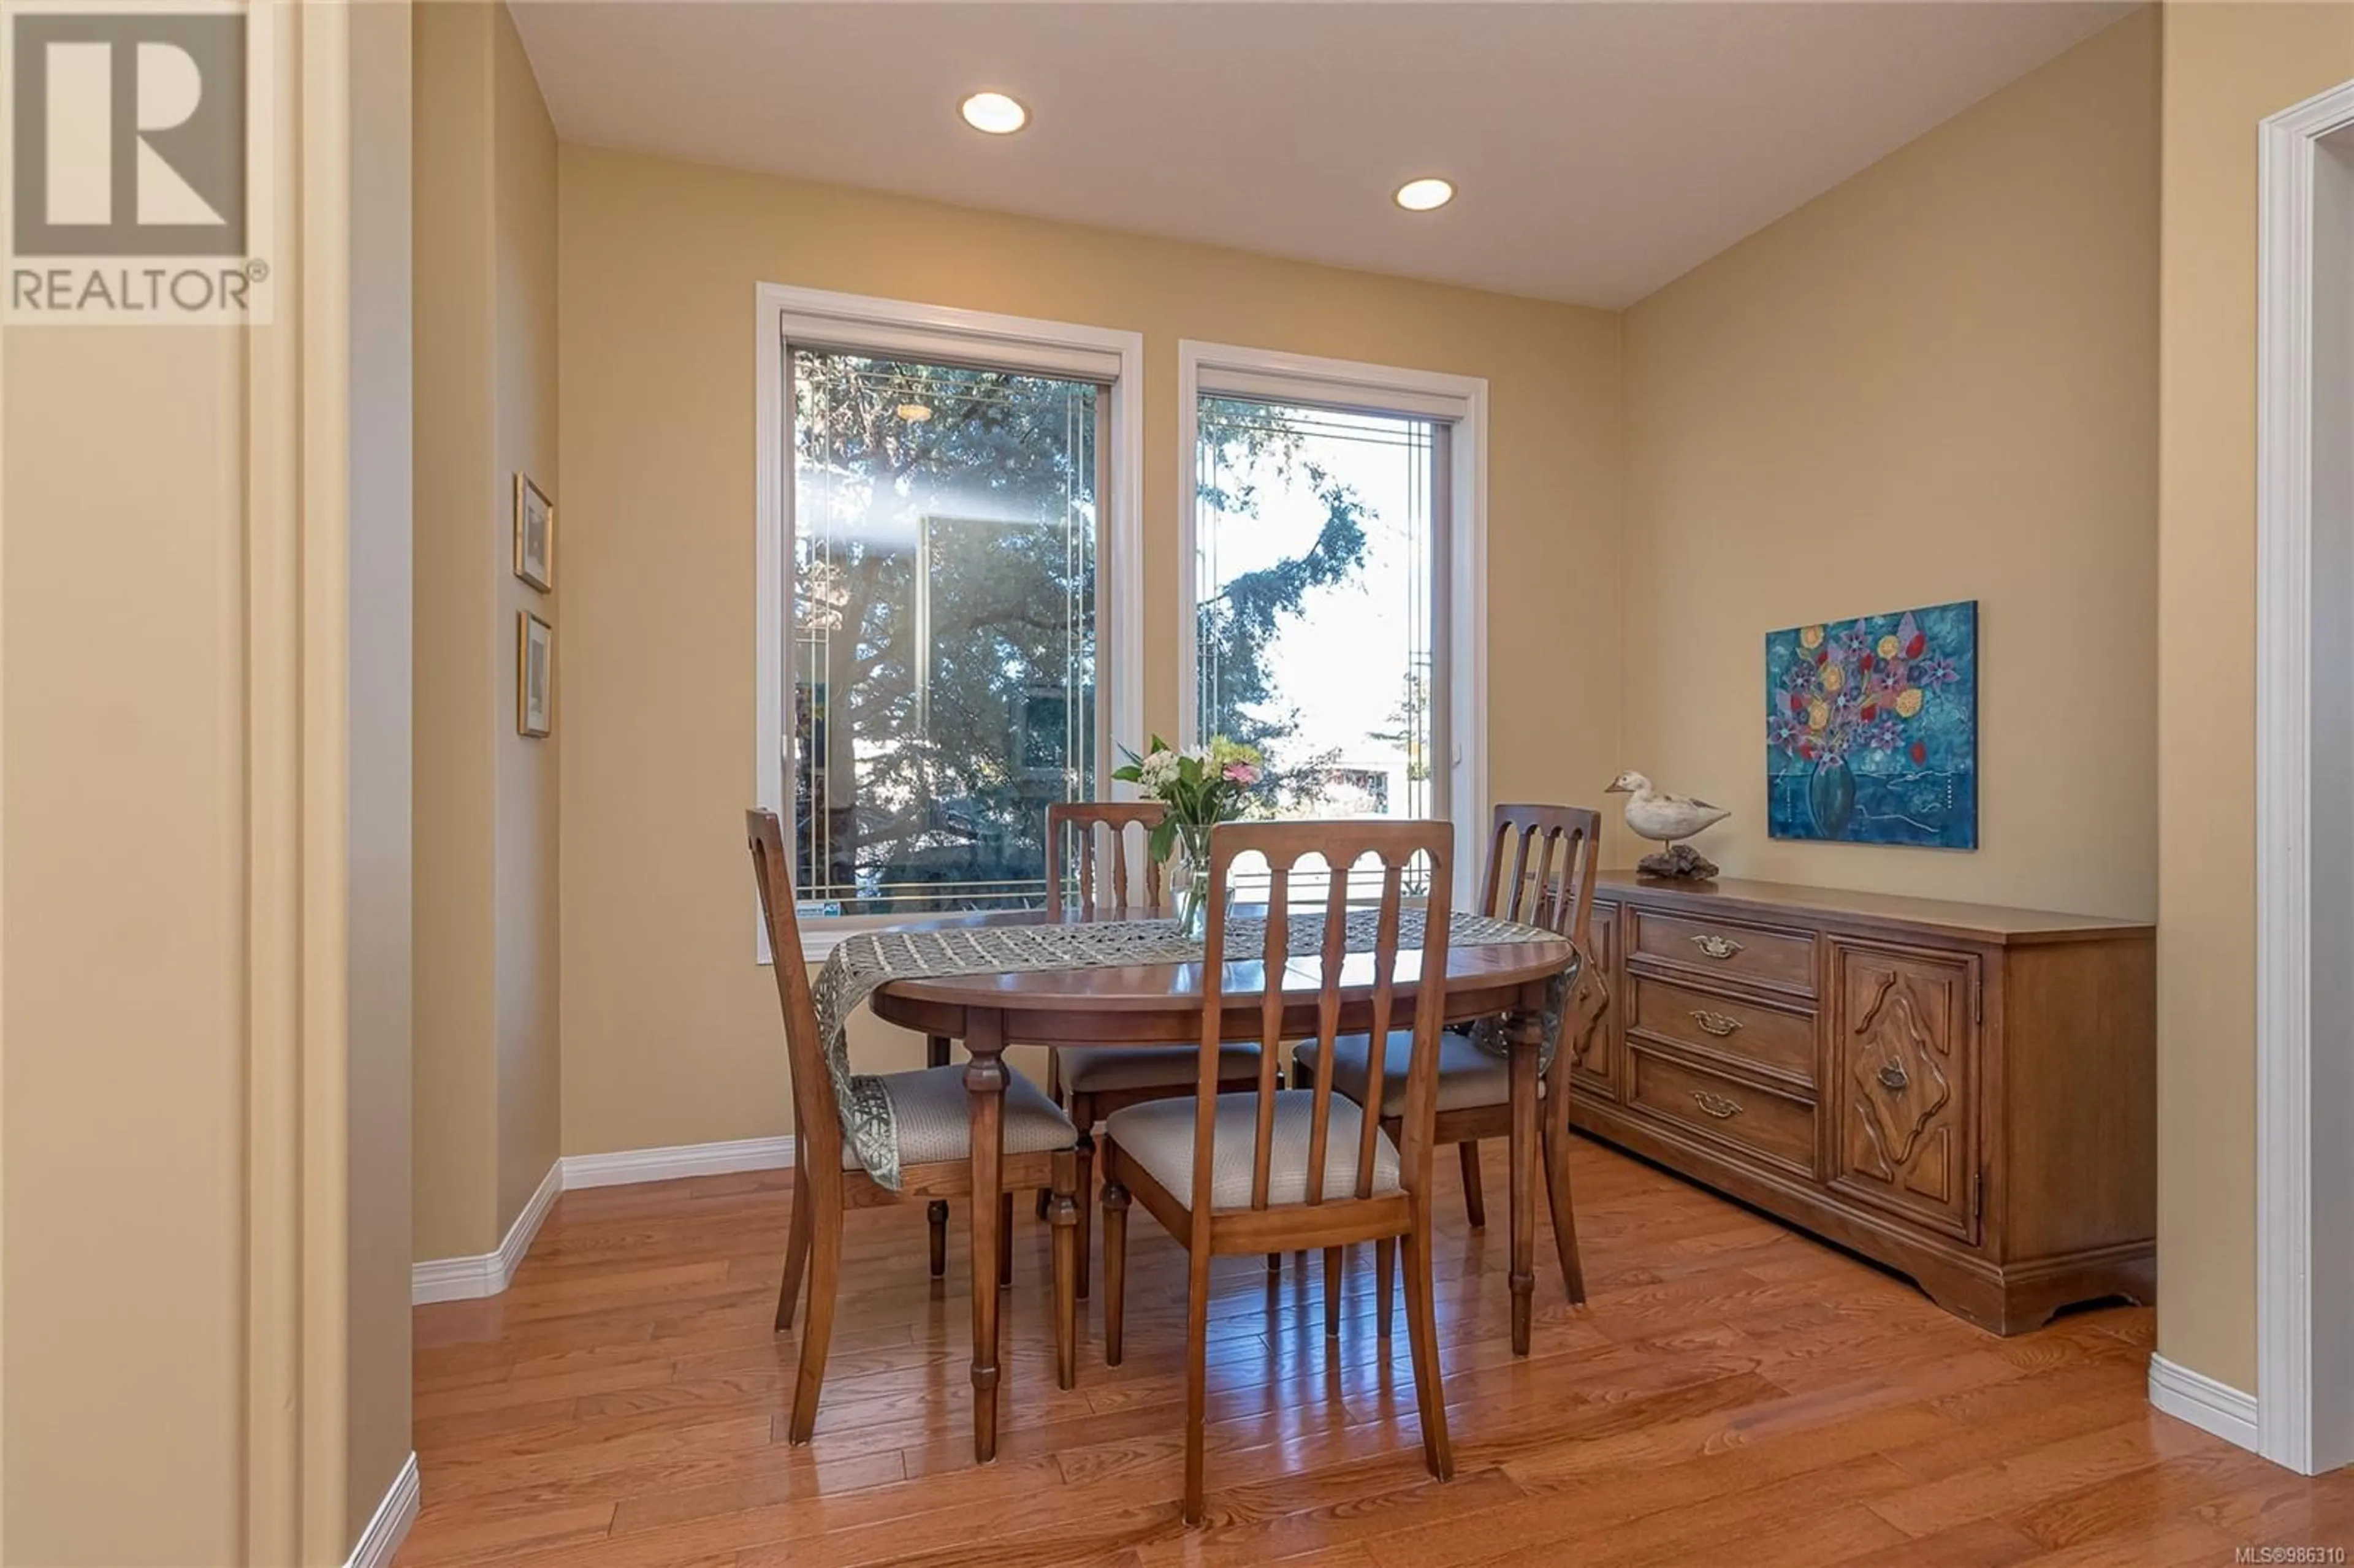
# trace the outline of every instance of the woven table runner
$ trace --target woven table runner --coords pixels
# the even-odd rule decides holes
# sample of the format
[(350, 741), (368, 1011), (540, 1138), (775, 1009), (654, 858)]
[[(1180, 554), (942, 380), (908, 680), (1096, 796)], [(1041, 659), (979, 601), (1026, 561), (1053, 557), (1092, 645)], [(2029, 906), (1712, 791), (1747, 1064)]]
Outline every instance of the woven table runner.
[[(833, 948), (813, 987), (814, 1006), (844, 1134), (863, 1167), (882, 1187), (899, 1190), (897, 1125), (885, 1078), (850, 1071), (845, 1029), (849, 1016), (876, 988), (895, 980), (975, 974), (1195, 963), (1204, 959), (1203, 943), (1182, 937), (1174, 919), (987, 926), (864, 932), (844, 936)], [(1449, 917), (1449, 945), (1462, 947), (1558, 940), (1555, 933), (1510, 921), (1458, 913)], [(1226, 962), (1256, 962), (1264, 956), (1265, 917), (1230, 918), (1225, 932)], [(1323, 912), (1294, 911), (1288, 925), (1287, 951), (1290, 957), (1316, 957), (1323, 948)], [(1550, 987), (1544, 1016), (1545, 1058), (1555, 1049), (1572, 974), (1565, 969)], [(1364, 907), (1346, 916), (1346, 951), (1373, 951), (1379, 910)], [(1400, 910), (1400, 950), (1420, 948), (1425, 911), (1409, 906)], [(1474, 1041), (1500, 1056), (1505, 1050), (1492, 1019), (1475, 1027)]]

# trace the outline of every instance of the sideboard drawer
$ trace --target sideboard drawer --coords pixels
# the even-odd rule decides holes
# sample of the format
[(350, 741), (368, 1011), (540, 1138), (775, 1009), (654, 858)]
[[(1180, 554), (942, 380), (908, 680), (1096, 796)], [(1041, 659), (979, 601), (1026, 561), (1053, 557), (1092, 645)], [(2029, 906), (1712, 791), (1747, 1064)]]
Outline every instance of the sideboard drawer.
[(1629, 1104), (1711, 1139), (1734, 1145), (1804, 1176), (1813, 1177), (1815, 1165), (1815, 1109), (1808, 1103), (1697, 1068), (1630, 1044), (1626, 1057), (1630, 1078)]
[(1811, 1088), (1817, 1081), (1817, 1028), (1813, 1014), (1728, 997), (1649, 976), (1632, 976), (1626, 1027), (1708, 1055), (1734, 1058), (1792, 1078)]
[(1638, 908), (1632, 912), (1630, 951), (1686, 970), (1745, 981), (1810, 998), (1815, 994), (1815, 944), (1811, 936), (1716, 919), (1694, 919), (1660, 910)]

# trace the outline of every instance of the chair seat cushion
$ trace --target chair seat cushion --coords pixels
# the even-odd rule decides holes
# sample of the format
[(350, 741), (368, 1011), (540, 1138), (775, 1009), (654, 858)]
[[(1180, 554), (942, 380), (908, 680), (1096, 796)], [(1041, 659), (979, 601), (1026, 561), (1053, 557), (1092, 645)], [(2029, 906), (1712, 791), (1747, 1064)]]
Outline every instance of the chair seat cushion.
[[(964, 1067), (958, 1065), (886, 1075), (879, 1077), (893, 1108), (902, 1167), (970, 1159), (970, 1095), (964, 1085)], [(1069, 1118), (1040, 1088), (1019, 1072), (1009, 1072), (1002, 1116), (1002, 1147), (1006, 1155), (1055, 1150), (1076, 1147), (1076, 1132)], [(861, 1168), (846, 1139), (842, 1160), (845, 1170)]]
[[(1192, 1089), (1198, 1084), (1198, 1046), (1182, 1045), (1061, 1050), (1058, 1054), (1061, 1079), (1067, 1091), (1087, 1094), (1163, 1087)], [(1256, 1076), (1260, 1063), (1259, 1046), (1250, 1044), (1223, 1045), (1219, 1051), (1218, 1072), (1221, 1081)]]
[[(1441, 1033), (1435, 1108), (1440, 1112), (1506, 1104), (1510, 1097), (1509, 1065), (1460, 1034)], [(1337, 1038), (1333, 1048), (1335, 1089), (1361, 1106), (1366, 1101), (1369, 1075), (1369, 1035), (1356, 1034)], [(1384, 1053), (1384, 1101), (1380, 1114), (1385, 1119), (1403, 1116), (1412, 1044), (1411, 1031), (1392, 1031)], [(1318, 1043), (1310, 1041), (1298, 1047), (1295, 1056), (1320, 1076)]]
[[(1196, 1101), (1189, 1097), (1151, 1102), (1117, 1111), (1107, 1122), (1107, 1133), (1116, 1146), (1182, 1204), (1192, 1208)], [(1214, 1211), (1249, 1208), (1254, 1175), (1258, 1095), (1227, 1094), (1216, 1099), (1211, 1203)], [(1312, 1091), (1290, 1090), (1275, 1095), (1268, 1201), (1272, 1206), (1305, 1202), (1315, 1095)], [(1363, 1113), (1336, 1093), (1331, 1102), (1322, 1193), (1327, 1200), (1354, 1195)], [(1377, 1129), (1372, 1194), (1401, 1191), (1399, 1153), (1387, 1134)]]

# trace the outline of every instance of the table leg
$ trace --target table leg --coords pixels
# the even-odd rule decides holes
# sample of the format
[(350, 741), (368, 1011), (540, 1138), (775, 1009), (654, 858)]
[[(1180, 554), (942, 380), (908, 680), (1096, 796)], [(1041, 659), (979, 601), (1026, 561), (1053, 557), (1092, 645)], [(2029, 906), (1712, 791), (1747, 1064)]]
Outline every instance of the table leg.
[(1002, 1194), (1002, 1111), (1007, 1075), (1001, 1058), (1004, 1044), (1002, 1015), (994, 1012), (971, 1011), (965, 1043), (970, 1058), (963, 1075), (970, 1100), (971, 1184), (970, 1199), (973, 1357), (970, 1375), (974, 1392), (974, 1448), (976, 1463), (992, 1462), (996, 1453), (999, 1370), (999, 1295), (993, 1261), (998, 1257)]
[(1574, 1306), (1585, 1304), (1586, 1297), (1572, 1207), (1569, 1168), (1572, 1050), (1570, 1031), (1565, 1027), (1544, 1087), (1543, 1112), (1543, 1174), (1557, 1255), (1568, 1300)]
[(1510, 1287), (1511, 1300), (1511, 1348), (1517, 1357), (1530, 1353), (1534, 1277), (1534, 1212), (1539, 1162), (1539, 1057), (1542, 1042), (1537, 1020), (1516, 1013), (1508, 1021), (1510, 1119)]

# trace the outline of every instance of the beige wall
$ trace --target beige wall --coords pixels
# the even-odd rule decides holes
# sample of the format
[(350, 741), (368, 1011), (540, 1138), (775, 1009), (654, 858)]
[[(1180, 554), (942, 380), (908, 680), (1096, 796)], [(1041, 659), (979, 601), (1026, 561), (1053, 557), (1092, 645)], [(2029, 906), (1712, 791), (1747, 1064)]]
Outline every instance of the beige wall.
[(525, 739), (515, 725), (516, 614), (527, 607), (555, 623), (555, 601), (512, 576), (513, 474), (522, 469), (561, 500), (556, 476), (555, 136), (504, 5), (433, 5), (416, 8), (416, 386), (417, 589), (415, 1255), (422, 1259), (490, 1252), (548, 1171), (558, 1148), (556, 859), (557, 738)]
[(496, 1223), (502, 1234), (541, 1183), (559, 1151), (558, 932), (557, 862), (561, 725), (547, 738), (523, 738), (515, 729), (516, 616), (526, 609), (559, 627), (560, 593), (542, 593), (512, 574), (512, 475), (525, 471), (561, 504), (557, 466), (557, 139), (509, 13), (495, 6), (493, 143), (498, 190), (493, 226), (496, 261), (493, 456), (498, 494), (493, 529), (498, 610), (495, 740), (497, 839), (496, 955), (499, 1128)]
[(492, 163), (486, 158), (490, 7), (429, 4), (414, 9), (414, 186), (419, 220), (414, 236), (415, 742), (414, 765), (414, 1245), (419, 1258), (480, 1254), (495, 1245), (495, 1059), (489, 1042), (494, 992), (493, 755), (499, 720), (494, 530), (498, 506), (491, 444), (493, 389), (488, 370), (493, 296), (487, 223), (493, 199)]
[[(1, 930), (5, 939), (5, 1365), (0, 1365), (9, 1563), (228, 1563), (238, 1541), (242, 1497), (243, 1075), (243, 757), (239, 732), (243, 344), (227, 329), (10, 328), (1, 333), (5, 577), (0, 603), (0, 712), (5, 719)], [(140, 1506), (123, 1507), (115, 1483), (141, 1477)], [(142, 432), (137, 462), (119, 461), (128, 431)], [(168, 1311), (149, 1310), (161, 1281), (170, 1281)]]
[(373, 0), (352, 8), (354, 124), (366, 130), (351, 142), (353, 208), (350, 417), (349, 881), (351, 969), (348, 991), (346, 1336), (345, 1553), (409, 1455), (411, 1209), (412, 829), (411, 33), (408, 5)]
[(1617, 321), (1605, 313), (568, 145), (560, 149), (561, 436), (564, 556), (562, 890), (565, 1150), (584, 1152), (774, 1134), (790, 1128), (779, 1024), (769, 979), (752, 963), (754, 911), (739, 825), (754, 792), (754, 290), (763, 281), (1139, 330), (1145, 337), (1146, 718), (1167, 730), (1175, 723), (1176, 550), (1175, 343), (1190, 337), (1488, 376), (1490, 383), (1490, 778), (1496, 797), (1592, 793), (1615, 764), (1617, 622), (1614, 603), (1617, 443)]
[[(342, 1562), (407, 1455), (406, 909), (405, 531), (408, 430), (396, 411), (407, 369), (406, 50), (376, 31), (407, 22), (387, 6), (285, 13), (279, 37), (278, 320), (270, 328), (128, 327), (1, 330), (0, 837), (0, 1049), (7, 1097), (0, 1119), (0, 1415), (5, 1563), (27, 1567)], [(377, 765), (396, 777), (352, 785), (356, 770)]]
[[(2158, 23), (2147, 10), (2094, 37), (1650, 296), (1627, 312), (1626, 765), (1734, 810), (1700, 844), (1734, 874), (2147, 918), (2157, 908), (2156, 673)], [(1969, 598), (1980, 601), (1980, 850), (1965, 853), (1769, 841), (1763, 762), (1763, 636), (1782, 627)]]
[(2159, 1351), (2172, 1360), (2244, 1391), (2255, 1389), (2253, 722), (2257, 122), (2354, 76), (2354, 6), (2333, 5), (2172, 5), (2165, 7), (2159, 492)]

